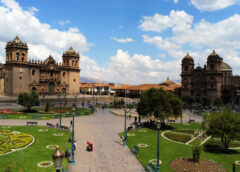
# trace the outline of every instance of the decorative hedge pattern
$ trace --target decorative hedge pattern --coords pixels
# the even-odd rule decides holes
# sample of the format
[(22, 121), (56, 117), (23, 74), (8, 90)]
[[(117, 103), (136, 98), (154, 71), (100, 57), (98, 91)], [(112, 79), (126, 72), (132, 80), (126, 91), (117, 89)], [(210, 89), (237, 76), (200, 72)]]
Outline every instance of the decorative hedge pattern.
[(17, 149), (22, 148), (23, 148), (28, 145), (33, 141), (33, 137), (31, 135), (15, 131), (7, 130), (1, 130), (0, 128), (0, 155), (7, 153), (12, 152)]
[(191, 141), (191, 135), (178, 133), (171, 132), (167, 132), (163, 135), (166, 137), (170, 139), (178, 142), (185, 143), (189, 141), (190, 139)]

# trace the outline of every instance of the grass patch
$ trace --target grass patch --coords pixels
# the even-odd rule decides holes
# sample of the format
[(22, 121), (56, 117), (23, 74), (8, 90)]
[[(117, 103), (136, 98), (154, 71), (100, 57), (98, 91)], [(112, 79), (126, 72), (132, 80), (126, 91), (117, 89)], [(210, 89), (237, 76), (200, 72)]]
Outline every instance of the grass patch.
[[(156, 130), (148, 129), (143, 129), (148, 131), (145, 133), (138, 132), (138, 129), (132, 131), (127, 133), (133, 133), (137, 136), (133, 137), (128, 137), (127, 144), (130, 149), (131, 149), (136, 145), (140, 143), (148, 144), (150, 146), (146, 148), (139, 148), (138, 156), (135, 156), (144, 167), (149, 164), (149, 160), (158, 158), (157, 157), (157, 132)], [(170, 141), (167, 140), (160, 136), (160, 161), (161, 159), (162, 163), (160, 166), (161, 171), (168, 172), (173, 172), (175, 171), (170, 168), (170, 164), (172, 160), (183, 157), (191, 158), (192, 156), (192, 146), (177, 143)], [(240, 151), (238, 150), (237, 150), (233, 152), (235, 153), (228, 154), (222, 153), (218, 153), (202, 151), (201, 158), (202, 159), (206, 159), (214, 161), (222, 165), (229, 171), (233, 170), (232, 169), (232, 163), (237, 160), (240, 160)], [(188, 125), (178, 124), (170, 124), (173, 128), (178, 129), (199, 129), (201, 128), (201, 124), (192, 124)], [(196, 144), (200, 141), (198, 140), (197, 139)]]
[[(52, 155), (55, 150), (53, 149), (47, 149), (46, 146), (49, 145), (57, 145), (61, 146), (61, 150), (64, 152), (66, 148), (70, 146), (68, 142), (68, 140), (71, 134), (71, 132), (67, 132), (56, 129), (50, 129), (49, 127), (47, 132), (40, 132), (37, 130), (42, 129), (46, 129), (46, 127), (40, 127), (12, 126), (9, 130), (22, 132), (28, 134), (29, 134), (35, 137), (35, 141), (32, 145), (25, 149), (14, 152), (6, 155), (0, 156), (0, 171), (5, 171), (6, 169), (11, 168), (11, 171), (38, 172), (50, 172), (54, 171), (54, 170), (53, 166), (44, 168), (37, 167), (37, 163), (44, 161), (52, 161)], [(63, 133), (65, 134), (61, 137), (54, 137), (53, 134), (56, 133)], [(65, 158), (63, 162), (65, 169), (67, 165), (67, 161)]]

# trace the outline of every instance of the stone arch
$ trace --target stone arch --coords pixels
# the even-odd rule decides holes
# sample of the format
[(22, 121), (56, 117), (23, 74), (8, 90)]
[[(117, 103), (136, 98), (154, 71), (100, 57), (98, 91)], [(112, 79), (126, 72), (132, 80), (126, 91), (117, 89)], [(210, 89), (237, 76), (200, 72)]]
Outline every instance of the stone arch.
[(16, 61), (20, 60), (19, 59), (19, 57), (20, 55), (18, 51), (16, 54)]
[(37, 91), (36, 87), (32, 87), (32, 92), (37, 92)]

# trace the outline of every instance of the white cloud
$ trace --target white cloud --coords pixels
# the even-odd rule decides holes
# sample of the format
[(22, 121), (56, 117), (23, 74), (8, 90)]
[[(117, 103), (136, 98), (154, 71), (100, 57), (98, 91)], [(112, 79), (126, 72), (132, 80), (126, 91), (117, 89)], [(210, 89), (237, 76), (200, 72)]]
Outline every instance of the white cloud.
[[(147, 29), (141, 26), (147, 22), (152, 21), (151, 26), (155, 26), (157, 27), (148, 28), (149, 31), (164, 32), (162, 26), (158, 26), (165, 18), (173, 20), (166, 23), (170, 23), (167, 27), (170, 32), (170, 36), (165, 37), (161, 36), (153, 36), (143, 35), (143, 41), (146, 43), (155, 45), (159, 49), (166, 53), (175, 58), (183, 58), (188, 51), (193, 56), (195, 60), (195, 64), (205, 65), (207, 57), (214, 48), (218, 54), (223, 57), (225, 61), (233, 67), (233, 71), (240, 71), (240, 65), (239, 67), (240, 59), (239, 57), (240, 53), (240, 46), (239, 42), (240, 38), (240, 15), (236, 14), (230, 17), (215, 23), (211, 23), (205, 20), (193, 24), (193, 22), (188, 22), (188, 27), (183, 26), (184, 29), (176, 29), (176, 26), (181, 26), (182, 21), (178, 21), (178, 23), (175, 23), (175, 19), (169, 16), (163, 16), (159, 14), (155, 14), (154, 16), (150, 16), (146, 17), (146, 21), (142, 21), (140, 27), (143, 31)], [(161, 17), (157, 18), (156, 19), (156, 15)], [(185, 16), (189, 16), (188, 14)]]
[(65, 25), (70, 23), (69, 20), (65, 20), (63, 21), (59, 21), (59, 23), (61, 26), (65, 26)]
[(231, 6), (235, 4), (240, 3), (240, 0), (191, 0), (191, 3), (198, 9), (202, 11), (213, 11), (223, 9), (227, 7)]
[(139, 22), (141, 23), (139, 27), (143, 30), (146, 31), (152, 31), (161, 32), (167, 29), (172, 27), (177, 31), (181, 31), (185, 29), (187, 29), (191, 26), (193, 19), (193, 17), (185, 12), (186, 11), (178, 11), (172, 10), (169, 16), (165, 15), (162, 15), (157, 13), (153, 16), (143, 16), (143, 19)]
[[(0, 28), (0, 43), (0, 49), (4, 49), (6, 42), (13, 39), (17, 34), (23, 42), (27, 42), (30, 48), (29, 50), (30, 58), (34, 58), (38, 55), (40, 59), (45, 58), (49, 55), (48, 52), (52, 52), (58, 55), (57, 59), (61, 59), (60, 54), (65, 51), (71, 46), (77, 51), (81, 53), (88, 50), (92, 44), (87, 42), (87, 40), (83, 34), (76, 28), (69, 28), (68, 30), (62, 31), (53, 28), (48, 24), (40, 22), (38, 18), (33, 13), (38, 10), (32, 6), (29, 10), (24, 10), (16, 1), (12, 0), (1, 0), (2, 6), (0, 6), (0, 23), (3, 23)], [(1, 53), (2, 57), (5, 54)], [(35, 57), (31, 57), (32, 54)]]
[(134, 40), (131, 38), (119, 38), (111, 37), (111, 39), (116, 41), (120, 43), (126, 43), (131, 42)]
[(173, 0), (175, 4), (177, 4), (179, 0)]

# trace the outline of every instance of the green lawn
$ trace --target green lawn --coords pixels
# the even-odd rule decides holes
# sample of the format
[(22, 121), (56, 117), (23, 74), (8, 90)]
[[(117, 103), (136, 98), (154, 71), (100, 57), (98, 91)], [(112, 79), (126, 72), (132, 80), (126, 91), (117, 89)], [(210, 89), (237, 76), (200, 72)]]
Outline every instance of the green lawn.
[[(128, 147), (131, 148), (140, 143), (148, 144), (150, 146), (146, 148), (139, 148), (139, 154), (137, 158), (143, 166), (146, 166), (151, 159), (156, 159), (157, 157), (157, 131), (149, 129), (143, 129), (148, 131), (146, 133), (142, 132), (139, 132), (139, 129), (134, 130), (128, 133), (135, 133), (136, 136), (129, 136), (127, 142)], [(167, 172), (171, 172), (173, 171), (170, 167), (170, 163), (171, 161), (180, 157), (191, 157), (192, 155), (192, 146), (176, 143), (167, 140), (162, 137), (160, 137), (160, 159), (163, 163), (160, 167), (161, 171)], [(237, 160), (240, 160), (240, 151), (236, 151), (236, 153), (232, 154), (215, 153), (205, 152), (203, 150), (201, 157), (202, 159), (206, 159), (210, 160), (215, 161), (221, 164), (230, 171), (232, 170), (232, 163)], [(198, 124), (194, 123), (194, 124), (187, 125), (179, 124), (172, 124), (170, 125), (176, 129), (200, 129), (202, 124)], [(199, 139), (198, 141), (195, 142), (199, 142)]]
[[(33, 108), (33, 112), (29, 113), (25, 113), (23, 108), (11, 109), (14, 111), (19, 112), (23, 112), (21, 113), (5, 114), (8, 115), (8, 119), (41, 119), (43, 120), (54, 119), (54, 115), (58, 115), (60, 114), (59, 109), (59, 107), (51, 107), (49, 111), (48, 112), (44, 112), (44, 110), (39, 108)], [(92, 114), (92, 113), (91, 109), (86, 109), (88, 108), (82, 109), (84, 108), (77, 108), (76, 111), (76, 115), (79, 116), (88, 115)], [(61, 114), (64, 119), (66, 116), (66, 114), (72, 114), (72, 107), (64, 107), (63, 109), (62, 107), (62, 112), (65, 112)]]
[[(66, 148), (70, 146), (68, 142), (68, 140), (71, 134), (71, 132), (67, 132), (56, 129), (52, 129), (44, 127), (37, 127), (15, 126), (8, 129), (6, 130), (10, 130), (17, 131), (29, 134), (35, 137), (35, 141), (32, 145), (25, 149), (10, 153), (10, 154), (0, 156), (0, 172), (4, 172), (9, 166), (13, 168), (12, 169), (11, 172), (53, 172), (54, 170), (53, 166), (44, 168), (41, 168), (37, 166), (38, 163), (44, 161), (52, 161), (52, 157), (51, 156), (54, 151), (55, 153), (55, 150), (47, 149), (46, 146), (49, 145), (58, 145), (60, 146), (62, 151), (64, 152)], [(61, 136), (53, 136), (54, 133), (62, 133), (65, 135)], [(46, 132), (41, 132), (37, 131), (40, 129), (48, 129), (48, 131)], [(64, 159), (64, 165), (66, 168), (67, 164), (67, 160), (65, 159)], [(0, 129), (2, 128), (1, 126)]]

